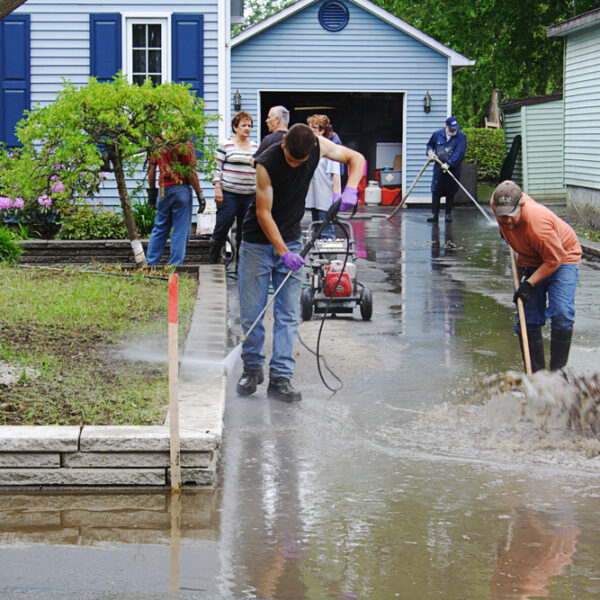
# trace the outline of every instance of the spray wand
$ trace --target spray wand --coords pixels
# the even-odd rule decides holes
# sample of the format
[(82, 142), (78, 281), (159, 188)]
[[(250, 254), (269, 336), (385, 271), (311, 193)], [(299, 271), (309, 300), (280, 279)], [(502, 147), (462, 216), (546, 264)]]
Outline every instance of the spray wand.
[[(334, 221), (341, 205), (341, 198), (338, 198), (331, 206), (328, 210), (323, 220), (310, 239), (300, 252), (300, 254), (304, 259), (317, 240), (321, 235), (323, 231), (328, 225)], [(290, 270), (273, 294), (270, 299), (240, 341), (240, 345), (244, 343), (253, 329), (262, 318), (274, 299), (285, 284), (293, 272)]]

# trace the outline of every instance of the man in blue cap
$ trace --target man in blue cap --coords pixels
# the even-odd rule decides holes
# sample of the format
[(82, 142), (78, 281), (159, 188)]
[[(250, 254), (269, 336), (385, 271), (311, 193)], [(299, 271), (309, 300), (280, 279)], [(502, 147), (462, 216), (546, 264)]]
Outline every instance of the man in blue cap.
[(444, 196), (446, 200), (445, 207), (445, 220), (448, 222), (452, 221), (452, 208), (454, 196), (458, 190), (458, 183), (448, 174), (448, 170), (460, 181), (461, 165), (464, 158), (466, 149), (466, 137), (460, 129), (456, 118), (452, 116), (446, 119), (445, 128), (437, 130), (433, 133), (427, 144), (427, 156), (432, 160), (438, 159), (442, 164), (436, 161), (434, 165), (431, 188), (432, 196), (432, 216), (427, 219), (428, 222), (437, 222), (439, 213), (441, 197)]

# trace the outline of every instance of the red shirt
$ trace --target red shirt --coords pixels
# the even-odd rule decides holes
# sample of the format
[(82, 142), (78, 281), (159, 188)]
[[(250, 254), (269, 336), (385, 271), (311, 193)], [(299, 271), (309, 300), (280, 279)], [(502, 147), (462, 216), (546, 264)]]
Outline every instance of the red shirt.
[(158, 164), (159, 170), (159, 187), (165, 188), (170, 186), (186, 184), (190, 183), (189, 178), (183, 175), (178, 171), (178, 167), (183, 166), (192, 166), (196, 164), (195, 152), (192, 144), (190, 143), (183, 147), (178, 146), (173, 150), (167, 150), (161, 153), (160, 157), (156, 160), (151, 157), (151, 164)]
[(504, 238), (518, 255), (517, 265), (524, 267), (539, 267), (543, 262), (552, 268), (557, 268), (564, 264), (579, 264), (581, 257), (582, 251), (576, 235), (572, 228), (546, 207), (536, 202), (529, 195), (523, 194), (523, 203), (521, 207), (521, 220), (518, 226), (512, 230), (505, 230), (500, 224), (500, 229)]

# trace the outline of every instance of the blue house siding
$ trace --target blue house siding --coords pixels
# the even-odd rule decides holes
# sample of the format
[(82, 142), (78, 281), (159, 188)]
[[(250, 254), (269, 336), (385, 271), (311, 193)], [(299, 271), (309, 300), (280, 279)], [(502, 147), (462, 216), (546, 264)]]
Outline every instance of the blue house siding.
[[(231, 59), (231, 90), (239, 89), (244, 101), (242, 106), (256, 118), (260, 115), (259, 99), (261, 91), (321, 91), (392, 92), (406, 94), (403, 130), (403, 150), (405, 189), (410, 185), (425, 162), (425, 144), (434, 130), (443, 126), (448, 110), (449, 58), (380, 19), (352, 2), (346, 0), (350, 15), (348, 25), (340, 32), (329, 32), (319, 25), (318, 13), (323, 2), (318, 2), (233, 47)], [(411, 200), (430, 201), (430, 178), (426, 175), (420, 180), (411, 196)], [(431, 112), (427, 115), (423, 110), (423, 98), (428, 90), (433, 99)]]
[[(29, 15), (31, 24), (31, 75), (30, 80), (31, 106), (46, 105), (54, 101), (62, 85), (63, 78), (77, 85), (86, 85), (90, 75), (91, 48), (90, 43), (90, 15), (99, 13), (120, 14), (124, 23), (126, 17), (170, 17), (176, 13), (200, 14), (203, 18), (203, 89), (207, 112), (216, 114), (218, 97), (217, 40), (217, 2), (213, 0), (202, 0), (191, 2), (176, 1), (168, 4), (136, 0), (125, 2), (99, 2), (68, 0), (58, 4), (50, 0), (29, 0), (14, 13)], [(107, 207), (119, 207), (119, 202), (114, 182), (107, 181), (98, 199)], [(212, 135), (217, 136), (218, 125), (214, 123), (209, 130)], [(124, 68), (125, 55), (121, 60)], [(172, 68), (171, 77), (175, 76)]]
[(596, 153), (592, 150), (597, 146), (600, 139), (600, 22), (595, 26), (569, 35), (566, 40), (564, 88), (565, 148), (565, 184), (600, 190), (600, 170)]

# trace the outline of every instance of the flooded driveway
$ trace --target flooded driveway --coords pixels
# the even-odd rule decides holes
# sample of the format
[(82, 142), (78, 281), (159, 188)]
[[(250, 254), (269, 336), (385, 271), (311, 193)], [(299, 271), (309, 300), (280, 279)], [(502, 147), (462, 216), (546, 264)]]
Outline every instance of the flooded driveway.
[[(317, 317), (301, 325), (295, 382), (305, 399), (290, 406), (267, 399), (265, 383), (256, 395), (241, 399), (231, 392), (227, 402), (223, 461), (218, 492), (184, 494), (180, 507), (166, 494), (0, 496), (0, 597), (10, 598), (344, 599), (522, 599), (530, 597), (577, 600), (600, 598), (600, 449), (596, 439), (563, 429), (551, 413), (542, 423), (520, 422), (501, 401), (491, 405), (485, 379), (494, 374), (522, 369), (517, 340), (512, 331), (512, 275), (505, 244), (475, 209), (457, 210), (454, 223), (427, 224), (425, 210), (408, 209), (391, 223), (381, 218), (357, 218), (353, 229), (359, 252), (358, 279), (374, 293), (373, 321), (362, 321), (359, 314), (327, 320), (321, 331), (320, 350), (327, 363), (321, 370), (329, 386), (343, 389), (332, 395), (321, 382), (314, 352), (321, 323)], [(577, 320), (569, 366), (578, 373), (591, 374), (600, 362), (600, 265), (586, 262), (581, 267), (577, 301)]]

